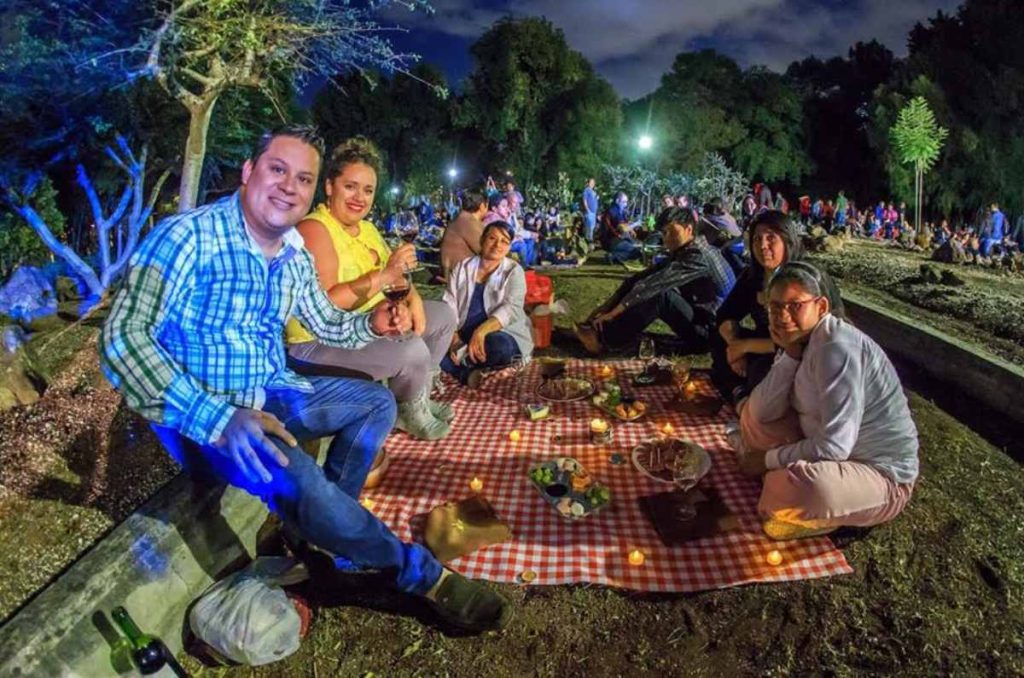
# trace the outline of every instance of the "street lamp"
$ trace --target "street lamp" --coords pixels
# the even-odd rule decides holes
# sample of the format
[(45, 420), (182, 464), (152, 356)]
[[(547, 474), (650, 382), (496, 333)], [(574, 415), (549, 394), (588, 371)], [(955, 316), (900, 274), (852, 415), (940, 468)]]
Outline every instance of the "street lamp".
[(450, 179), (454, 180), (458, 173), (456, 168), (453, 167), (448, 170), (448, 175)]
[(399, 187), (397, 185), (391, 187), (390, 192), (392, 196), (398, 196), (398, 195), (400, 191)]
[(640, 149), (644, 151), (648, 150), (652, 147), (653, 143), (652, 139), (649, 135), (645, 134), (638, 139), (638, 145)]

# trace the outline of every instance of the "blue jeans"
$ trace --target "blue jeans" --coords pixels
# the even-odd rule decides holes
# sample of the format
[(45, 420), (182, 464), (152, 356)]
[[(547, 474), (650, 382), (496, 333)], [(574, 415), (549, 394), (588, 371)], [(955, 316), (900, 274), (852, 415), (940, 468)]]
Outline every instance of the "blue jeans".
[(521, 265), (525, 268), (531, 266), (535, 263), (535, 246), (533, 240), (522, 240), (512, 243), (509, 252), (518, 254)]
[(635, 241), (628, 238), (618, 238), (612, 243), (607, 255), (607, 260), (609, 264), (615, 264), (630, 260), (640, 259), (642, 255), (642, 251)]
[(594, 233), (596, 226), (596, 213), (592, 212), (584, 213), (584, 237), (588, 242), (592, 243), (594, 238)]
[(172, 429), (157, 425), (152, 426), (166, 448), (189, 472), (208, 475), (242, 489), (261, 499), (288, 525), (313, 544), (360, 567), (394, 571), (397, 588), (408, 593), (425, 594), (439, 579), (443, 567), (423, 545), (402, 543), (388, 527), (359, 503), (359, 494), (377, 452), (393, 426), (397, 410), (392, 394), (380, 384), (350, 378), (310, 376), (315, 392), (269, 391), (263, 411), (274, 414), (300, 443), (333, 435), (323, 468), (299, 447), (290, 447), (276, 437), (271, 438), (290, 462), (283, 468), (261, 453), (260, 457), (273, 479), (268, 483), (250, 481), (219, 450), (189, 442)]
[[(441, 369), (456, 378), (464, 385), (467, 381), (471, 369), (484, 367), (493, 368), (508, 366), (516, 357), (521, 357), (521, 353), (515, 340), (511, 335), (501, 331), (489, 333), (485, 338), (485, 346), (486, 360), (482, 363), (476, 363), (467, 354), (460, 365), (456, 365), (447, 354), (441, 362)], [(469, 337), (463, 337), (460, 331), (460, 337), (467, 344)]]

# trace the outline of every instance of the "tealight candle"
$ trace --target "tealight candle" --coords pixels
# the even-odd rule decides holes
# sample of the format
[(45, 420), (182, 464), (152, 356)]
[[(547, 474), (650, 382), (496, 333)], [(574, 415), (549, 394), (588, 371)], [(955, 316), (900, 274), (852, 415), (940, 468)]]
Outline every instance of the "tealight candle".
[(612, 367), (608, 365), (603, 365), (599, 371), (599, 375), (606, 378), (611, 376), (615, 373)]
[(670, 435), (674, 433), (674, 427), (670, 422), (666, 422), (662, 427), (661, 430), (665, 435)]
[(628, 555), (628, 561), (630, 565), (637, 566), (643, 565), (645, 561), (645, 557), (643, 552), (639, 550), (633, 549)]
[(590, 426), (590, 435), (592, 444), (602, 444), (610, 442), (611, 438), (611, 431), (608, 422), (600, 418), (591, 419)]
[(697, 386), (694, 382), (690, 381), (685, 385), (684, 390), (684, 396), (686, 400), (693, 400), (696, 394), (697, 390)]
[(521, 434), (519, 430), (511, 430), (508, 435), (509, 440), (514, 443), (521, 441)]
[(782, 554), (777, 550), (772, 550), (767, 553), (766, 558), (766, 562), (770, 565), (774, 566), (778, 566), (782, 563), (783, 559)]
[(373, 499), (367, 497), (362, 499), (361, 502), (362, 506), (367, 510), (371, 510), (375, 507), (375, 503)]
[(479, 493), (483, 488), (483, 481), (477, 477), (475, 477), (469, 482), (470, 489), (474, 492)]

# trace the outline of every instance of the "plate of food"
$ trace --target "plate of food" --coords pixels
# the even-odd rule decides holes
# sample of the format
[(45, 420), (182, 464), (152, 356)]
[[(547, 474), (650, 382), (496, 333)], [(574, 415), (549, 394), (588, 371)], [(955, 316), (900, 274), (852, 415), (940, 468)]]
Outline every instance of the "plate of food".
[(692, 442), (676, 438), (656, 438), (644, 442), (633, 449), (631, 457), (635, 468), (645, 475), (655, 480), (674, 484), (684, 489), (688, 489), (696, 485), (710, 470), (712, 463), (710, 456), (702, 447)]
[(533, 467), (528, 474), (531, 483), (536, 487), (547, 502), (553, 506), (560, 515), (569, 520), (579, 520), (597, 511), (610, 503), (611, 495), (607, 487), (595, 481), (577, 460), (571, 457), (559, 457)]
[(568, 402), (580, 400), (591, 396), (594, 392), (595, 388), (593, 383), (586, 379), (567, 377), (546, 380), (536, 388), (536, 395), (545, 400), (553, 402)]
[(601, 410), (622, 421), (634, 421), (643, 417), (647, 410), (647, 405), (641, 400), (615, 394), (614, 392), (602, 391), (593, 396), (592, 403)]

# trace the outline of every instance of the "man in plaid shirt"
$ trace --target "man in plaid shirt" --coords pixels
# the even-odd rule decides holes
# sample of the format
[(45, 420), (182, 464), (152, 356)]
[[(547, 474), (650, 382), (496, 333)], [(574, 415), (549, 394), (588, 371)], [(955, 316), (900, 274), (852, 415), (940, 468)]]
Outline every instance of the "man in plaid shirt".
[[(379, 336), (400, 334), (412, 328), (407, 308), (383, 302), (366, 314), (351, 313), (334, 306), (318, 283), (313, 262), (294, 226), (309, 211), (320, 168), (322, 142), (311, 127), (289, 127), (263, 136), (252, 158), (244, 163), (239, 191), (215, 203), (164, 220), (147, 237), (132, 258), (126, 282), (117, 295), (101, 337), (101, 361), (105, 374), (122, 393), (127, 405), (151, 421), (164, 446), (190, 471), (210, 473), (261, 498), (287, 525), (314, 544), (358, 566), (393, 571), (398, 589), (426, 597), (443, 618), (457, 625), (478, 630), (503, 626), (512, 612), (503, 597), (442, 567), (424, 546), (403, 543), (358, 501), (368, 470), (395, 421), (396, 405), (387, 388), (369, 381), (328, 376), (300, 377), (285, 366), (283, 323), (294, 313), (324, 344), (357, 349)], [(298, 442), (334, 436), (323, 469), (298, 446)]]

